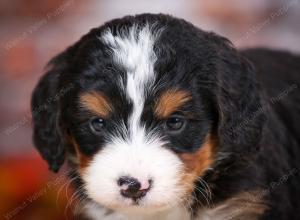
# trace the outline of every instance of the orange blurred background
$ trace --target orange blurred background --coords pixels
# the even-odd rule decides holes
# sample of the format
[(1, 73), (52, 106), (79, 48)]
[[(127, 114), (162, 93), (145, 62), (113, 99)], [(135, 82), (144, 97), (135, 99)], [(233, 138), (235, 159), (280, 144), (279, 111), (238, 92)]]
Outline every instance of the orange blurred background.
[(250, 1), (238, 0), (207, 0), (153, 0), (149, 1), (143, 0), (29, 0), (1, 0), (0, 5), (0, 219), (66, 219), (68, 214), (70, 219), (74, 219), (73, 214), (67, 213), (70, 206), (74, 206), (72, 199), (72, 190), (67, 190), (68, 182), (64, 177), (63, 171), (55, 175), (50, 173), (47, 168), (47, 164), (40, 158), (33, 146), (31, 138), (32, 134), (30, 108), (30, 95), (39, 78), (43, 73), (43, 68), (49, 59), (77, 40), (92, 28), (100, 25), (107, 20), (126, 15), (148, 12), (169, 14), (186, 19), (205, 30), (213, 31), (228, 38), (238, 47), (264, 46), (285, 49), (295, 52), (300, 52), (300, 0), (254, 0)]

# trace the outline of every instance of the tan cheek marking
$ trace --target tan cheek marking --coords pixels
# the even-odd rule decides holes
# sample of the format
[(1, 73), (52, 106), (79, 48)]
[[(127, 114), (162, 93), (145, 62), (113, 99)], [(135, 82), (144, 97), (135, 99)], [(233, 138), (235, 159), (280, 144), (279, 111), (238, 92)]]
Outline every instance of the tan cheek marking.
[(108, 102), (106, 97), (103, 94), (95, 92), (92, 92), (86, 93), (80, 96), (80, 101), (83, 107), (87, 108), (91, 111), (103, 117), (107, 117), (112, 110), (112, 105)]
[(71, 140), (70, 140), (73, 145), (75, 149), (76, 155), (78, 159), (79, 163), (79, 169), (80, 173), (84, 172), (84, 171), (89, 165), (92, 159), (93, 158), (81, 153), (79, 146), (75, 140), (73, 139), (75, 138), (71, 138)]
[(184, 153), (179, 155), (185, 166), (185, 170), (183, 175), (181, 179), (181, 183), (184, 187), (185, 188), (187, 193), (191, 193), (193, 190), (195, 181), (201, 176), (203, 176), (204, 172), (213, 164), (214, 160), (215, 150), (217, 143), (218, 142), (214, 139), (209, 135), (208, 135), (205, 142), (204, 143), (199, 149), (199, 150), (193, 153)]
[(154, 112), (159, 118), (165, 118), (172, 114), (173, 113), (180, 107), (185, 103), (189, 101), (191, 98), (190, 94), (186, 91), (181, 90), (177, 90), (173, 89), (174, 90), (169, 90), (165, 92), (160, 96), (155, 105)]

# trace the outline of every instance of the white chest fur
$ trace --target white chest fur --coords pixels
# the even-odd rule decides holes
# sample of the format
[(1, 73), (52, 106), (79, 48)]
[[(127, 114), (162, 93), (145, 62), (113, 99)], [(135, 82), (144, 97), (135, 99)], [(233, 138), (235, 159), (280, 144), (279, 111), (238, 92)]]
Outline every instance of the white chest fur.
[[(198, 211), (197, 218), (192, 220), (237, 220), (241, 219), (246, 220), (256, 220), (263, 214), (267, 207), (263, 201), (262, 198), (258, 192), (246, 192), (234, 196), (231, 198), (210, 208), (199, 209)], [(191, 220), (188, 210), (182, 207), (176, 207), (170, 210), (165, 212), (161, 212), (153, 215), (129, 216), (116, 213), (107, 213), (106, 209), (100, 208), (96, 208), (92, 205), (86, 205), (86, 212), (92, 220)]]
[(89, 205), (86, 206), (87, 215), (93, 220), (190, 220), (190, 217), (188, 212), (182, 207), (176, 207), (171, 210), (154, 214), (144, 215), (128, 215), (112, 212), (114, 213), (108, 213), (105, 209), (99, 208), (95, 208), (95, 206)]

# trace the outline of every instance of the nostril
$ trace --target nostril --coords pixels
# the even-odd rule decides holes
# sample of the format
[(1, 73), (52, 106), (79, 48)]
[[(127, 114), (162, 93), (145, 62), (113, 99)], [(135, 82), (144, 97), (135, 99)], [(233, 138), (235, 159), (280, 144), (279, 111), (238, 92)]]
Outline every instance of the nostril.
[(127, 183), (129, 178), (130, 177), (120, 177), (117, 182), (119, 186), (121, 186)]
[(142, 183), (138, 180), (135, 178), (130, 177), (126, 176), (122, 176), (124, 177), (120, 177), (117, 182), (121, 189), (121, 193), (124, 197), (136, 199), (140, 198), (146, 195), (150, 188), (152, 183), (152, 180), (148, 180), (146, 183), (142, 182)]

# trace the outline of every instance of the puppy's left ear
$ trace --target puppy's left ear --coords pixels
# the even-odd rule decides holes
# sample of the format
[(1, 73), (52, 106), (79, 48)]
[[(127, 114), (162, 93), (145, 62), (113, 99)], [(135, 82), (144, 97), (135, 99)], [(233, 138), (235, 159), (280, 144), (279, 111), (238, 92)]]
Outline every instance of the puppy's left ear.
[(256, 80), (256, 71), (254, 66), (241, 54), (234, 48), (227, 39), (218, 37), (217, 51), (219, 59), (216, 79), (217, 83), (217, 97), (216, 95), (219, 111), (219, 121), (218, 130), (220, 142), (223, 151), (230, 152), (235, 152), (235, 155), (240, 155), (237, 157), (249, 156), (258, 149), (260, 138), (261, 140), (262, 129), (266, 118), (262, 106), (262, 99), (259, 85)]

